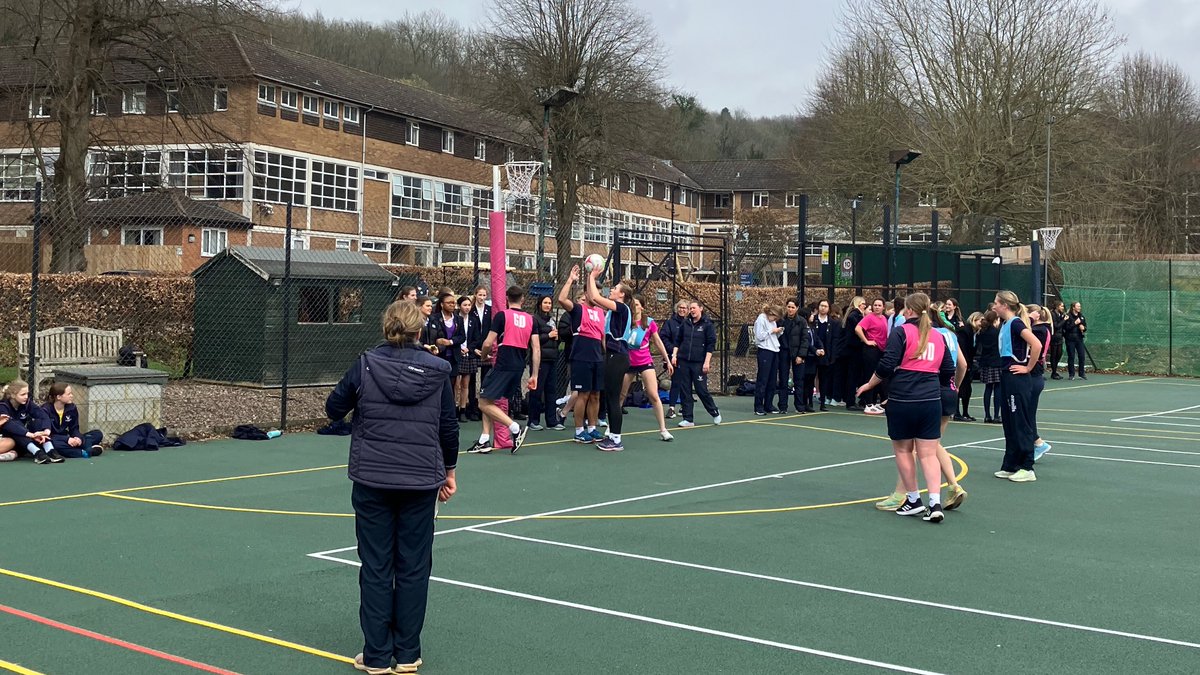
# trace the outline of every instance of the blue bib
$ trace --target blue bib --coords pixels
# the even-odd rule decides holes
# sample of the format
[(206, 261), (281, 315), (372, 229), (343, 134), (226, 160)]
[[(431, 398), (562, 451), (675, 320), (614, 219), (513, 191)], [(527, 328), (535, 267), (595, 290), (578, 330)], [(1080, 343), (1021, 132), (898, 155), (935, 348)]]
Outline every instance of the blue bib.
[(947, 328), (943, 327), (938, 327), (934, 329), (943, 335), (951, 358), (952, 363), (957, 364), (957, 356), (959, 346), (954, 332)]
[(1015, 316), (1003, 322), (999, 335), (999, 351), (1002, 358), (1007, 357), (1018, 363), (1024, 363), (1028, 361), (1028, 349), (1024, 359), (1017, 359), (1014, 354), (1014, 348), (1012, 336), (1012, 325), (1019, 317)]

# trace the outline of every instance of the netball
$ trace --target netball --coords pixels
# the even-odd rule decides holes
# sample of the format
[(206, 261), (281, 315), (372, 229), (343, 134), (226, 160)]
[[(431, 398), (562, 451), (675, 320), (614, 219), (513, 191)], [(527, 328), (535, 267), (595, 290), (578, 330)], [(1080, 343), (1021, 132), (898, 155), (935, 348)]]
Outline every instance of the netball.
[(605, 265), (605, 258), (598, 254), (591, 254), (584, 259), (584, 264), (583, 266), (585, 271), (590, 273), (595, 269), (599, 269), (603, 270)]

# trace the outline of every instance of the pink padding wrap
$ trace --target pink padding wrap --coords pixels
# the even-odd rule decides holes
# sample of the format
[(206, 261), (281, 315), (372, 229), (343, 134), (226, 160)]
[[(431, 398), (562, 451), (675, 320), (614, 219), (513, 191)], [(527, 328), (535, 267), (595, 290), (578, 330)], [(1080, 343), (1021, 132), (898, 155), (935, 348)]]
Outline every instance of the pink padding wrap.
[(506, 224), (504, 211), (492, 211), (488, 217), (490, 239), (489, 254), (491, 285), (490, 293), (493, 305), (493, 313), (506, 308), (506, 269), (507, 265), (506, 254)]

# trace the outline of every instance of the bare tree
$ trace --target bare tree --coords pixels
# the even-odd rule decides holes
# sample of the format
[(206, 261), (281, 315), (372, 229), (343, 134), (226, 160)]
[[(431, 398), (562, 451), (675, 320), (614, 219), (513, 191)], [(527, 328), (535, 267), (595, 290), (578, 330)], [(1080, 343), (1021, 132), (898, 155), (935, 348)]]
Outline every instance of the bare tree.
[(786, 262), (790, 250), (796, 242), (795, 229), (789, 221), (789, 213), (776, 209), (757, 208), (753, 209), (739, 209), (734, 212), (732, 230), (730, 234), (730, 264), (732, 270), (757, 274), (774, 264)]
[[(264, 0), (3, 0), (0, 4), (0, 24), (15, 28), (23, 43), (13, 49), (24, 67), (14, 69), (21, 74), (6, 93), (20, 105), (27, 102), (29, 113), (24, 128), (26, 146), (33, 149), (50, 188), (49, 219), (54, 244), (50, 267), (56, 271), (76, 271), (84, 267), (83, 248), (88, 233), (80, 224), (89, 190), (86, 163), (90, 149), (121, 145), (122, 127), (97, 113), (115, 94), (117, 101), (135, 78), (160, 92), (174, 91), (176, 114), (163, 121), (185, 141), (206, 142), (221, 134), (202, 113), (214, 110), (213, 85), (222, 78), (222, 54), (215, 54), (210, 40), (217, 32), (252, 27), (253, 18), (271, 10)], [(59, 150), (49, 166), (43, 148), (56, 145)]]
[(497, 0), (490, 13), (491, 24), (475, 48), (477, 83), (472, 89), (481, 102), (526, 121), (530, 146), (541, 147), (542, 99), (561, 86), (576, 88), (580, 96), (555, 112), (549, 136), (550, 185), (556, 217), (557, 269), (561, 279), (570, 267), (571, 224), (576, 220), (582, 184), (593, 168), (599, 176), (624, 168), (629, 149), (641, 147), (649, 133), (649, 109), (662, 105), (664, 94), (659, 81), (663, 53), (648, 20), (626, 0)]

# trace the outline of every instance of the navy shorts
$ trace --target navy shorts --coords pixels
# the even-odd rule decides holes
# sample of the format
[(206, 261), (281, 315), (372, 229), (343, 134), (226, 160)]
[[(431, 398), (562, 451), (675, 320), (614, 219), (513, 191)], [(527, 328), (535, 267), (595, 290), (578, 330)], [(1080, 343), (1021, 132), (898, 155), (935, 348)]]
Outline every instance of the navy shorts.
[(648, 370), (654, 370), (655, 368), (652, 362), (651, 364), (647, 364), (638, 366), (633, 365), (629, 366), (628, 370), (628, 374), (641, 375), (639, 374)]
[(958, 413), (958, 392), (948, 387), (943, 387), (941, 399), (942, 413), (942, 417), (951, 417)]
[(886, 408), (886, 417), (889, 437), (895, 441), (915, 439), (926, 440), (938, 440), (941, 436), (942, 400), (907, 402), (890, 400)]
[(603, 382), (604, 362), (578, 361), (571, 361), (571, 390), (579, 392), (600, 392), (604, 390)]
[(492, 401), (504, 398), (509, 398), (520, 393), (520, 388), (523, 371), (511, 371), (492, 368), (485, 378), (479, 397)]

